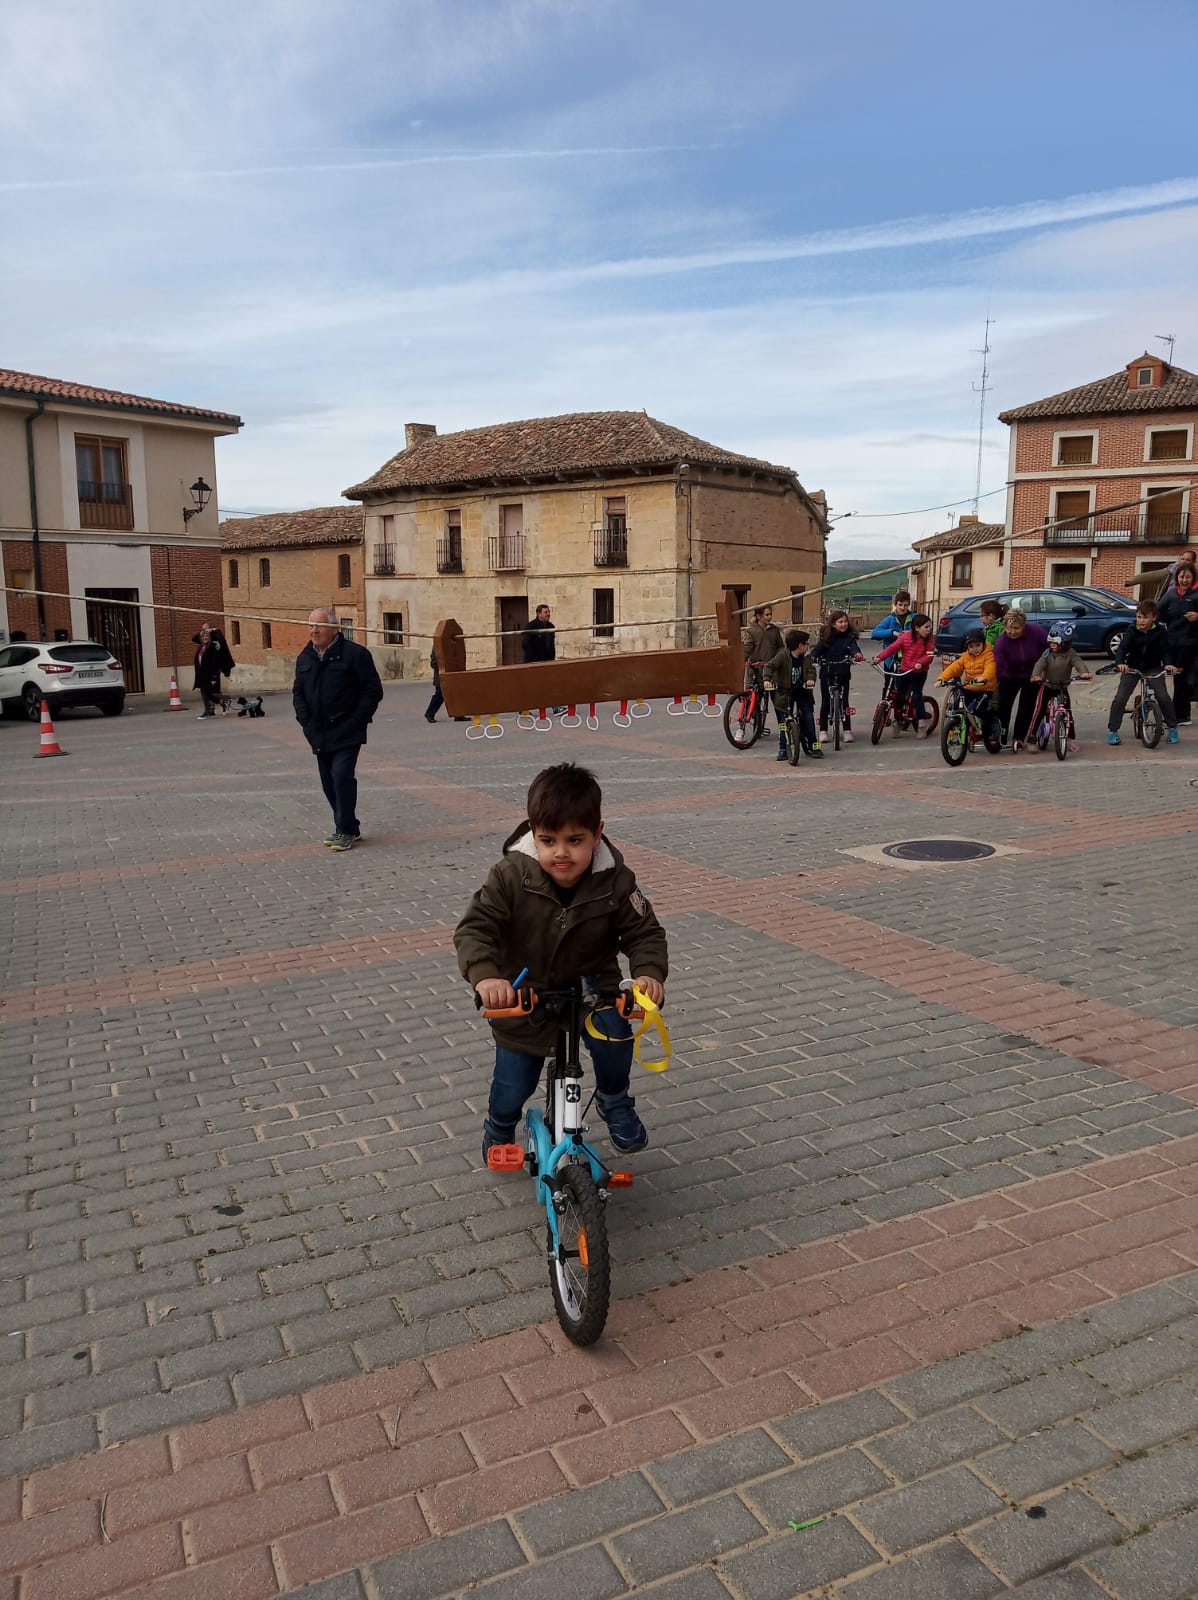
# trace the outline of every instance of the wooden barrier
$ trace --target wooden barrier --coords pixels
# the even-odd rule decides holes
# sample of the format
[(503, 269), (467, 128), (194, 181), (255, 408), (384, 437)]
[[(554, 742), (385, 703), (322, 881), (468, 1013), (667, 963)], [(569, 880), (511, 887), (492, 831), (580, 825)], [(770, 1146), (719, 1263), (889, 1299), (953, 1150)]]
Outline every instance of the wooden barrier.
[(435, 630), (435, 645), (446, 708), (450, 716), (484, 716), (494, 713), (533, 710), (563, 705), (584, 707), (601, 702), (648, 700), (692, 695), (732, 694), (743, 687), (744, 653), (738, 620), (727, 600), (719, 600), (716, 608), (720, 643), (713, 647), (673, 649), (467, 670), (464, 634), (455, 619), (442, 620)]

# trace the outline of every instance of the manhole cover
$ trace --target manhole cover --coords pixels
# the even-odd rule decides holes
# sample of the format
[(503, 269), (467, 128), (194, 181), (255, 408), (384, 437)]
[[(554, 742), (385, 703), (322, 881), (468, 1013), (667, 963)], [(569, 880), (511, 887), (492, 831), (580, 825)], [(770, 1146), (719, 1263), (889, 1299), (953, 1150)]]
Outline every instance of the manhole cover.
[(882, 853), (886, 856), (902, 860), (945, 863), (982, 859), (997, 854), (994, 847), (981, 842), (957, 839), (927, 839), (919, 840), (901, 841), (882, 847)]

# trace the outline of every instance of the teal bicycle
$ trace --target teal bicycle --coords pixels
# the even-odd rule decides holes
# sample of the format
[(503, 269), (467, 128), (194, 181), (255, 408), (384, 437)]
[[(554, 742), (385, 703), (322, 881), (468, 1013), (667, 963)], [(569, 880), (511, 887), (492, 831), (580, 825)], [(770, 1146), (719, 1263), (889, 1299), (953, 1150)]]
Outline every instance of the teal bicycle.
[(555, 1047), (544, 1068), (544, 1109), (530, 1105), (525, 1114), (525, 1144), (496, 1144), (488, 1150), (487, 1166), (496, 1171), (521, 1171), (526, 1168), (535, 1181), (537, 1199), (546, 1212), (546, 1248), (550, 1285), (558, 1321), (569, 1340), (582, 1347), (594, 1343), (603, 1331), (610, 1304), (611, 1265), (605, 1211), (612, 1190), (632, 1187), (632, 1173), (611, 1170), (586, 1138), (585, 1116), (595, 1095), (584, 1101), (580, 1044), (584, 1028), (604, 1038), (595, 1015), (613, 1010), (629, 1021), (644, 1020), (646, 1013), (633, 997), (630, 984), (614, 996), (584, 995), (581, 990), (535, 991), (529, 986), (517, 987), (517, 1006), (505, 1009), (480, 1008), (486, 1020), (538, 1016), (557, 1023)]

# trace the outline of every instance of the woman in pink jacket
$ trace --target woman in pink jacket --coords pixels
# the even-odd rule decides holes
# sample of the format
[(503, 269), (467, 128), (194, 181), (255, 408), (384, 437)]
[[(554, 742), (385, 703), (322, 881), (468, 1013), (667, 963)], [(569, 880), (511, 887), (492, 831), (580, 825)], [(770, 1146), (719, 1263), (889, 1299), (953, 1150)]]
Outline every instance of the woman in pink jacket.
[(897, 690), (908, 695), (913, 705), (916, 734), (926, 736), (931, 727), (922, 727), (926, 712), (923, 690), (930, 667), (935, 656), (932, 620), (927, 614), (917, 613), (911, 619), (910, 630), (902, 634), (873, 659), (881, 663), (897, 653), (901, 670), (896, 683)]

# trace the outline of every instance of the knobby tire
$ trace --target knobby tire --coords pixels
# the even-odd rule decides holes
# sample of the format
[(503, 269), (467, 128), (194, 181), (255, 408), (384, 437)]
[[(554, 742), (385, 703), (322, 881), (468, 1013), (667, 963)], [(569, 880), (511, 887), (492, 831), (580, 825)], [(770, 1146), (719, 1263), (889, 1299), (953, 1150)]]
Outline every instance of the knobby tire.
[[(599, 1339), (606, 1321), (610, 1299), (610, 1260), (604, 1206), (588, 1166), (570, 1165), (559, 1169), (561, 1185), (567, 1196), (565, 1208), (558, 1216), (559, 1233), (565, 1259), (555, 1258), (550, 1261), (550, 1284), (558, 1321), (568, 1338), (576, 1345), (587, 1346)], [(580, 1252), (579, 1239), (584, 1240), (585, 1266)]]
[(885, 701), (881, 701), (875, 709), (870, 737), (872, 744), (876, 746), (881, 742), (889, 717), (889, 704)]
[(801, 749), (801, 741), (797, 724), (793, 717), (787, 717), (784, 726), (786, 755), (788, 763), (793, 767), (799, 765)]
[(1060, 715), (1055, 719), (1053, 734), (1054, 750), (1058, 760), (1064, 761), (1068, 753), (1068, 716)]
[(958, 767), (965, 761), (969, 748), (969, 730), (966, 715), (961, 712), (952, 712), (945, 715), (941, 723), (941, 750), (943, 758), (951, 767)]
[(1163, 733), (1163, 714), (1157, 701), (1153, 699), (1144, 703), (1141, 709), (1141, 739), (1144, 746), (1152, 750), (1159, 743)]
[(724, 731), (729, 743), (738, 750), (751, 748), (761, 736), (764, 729), (764, 718), (760, 700), (751, 717), (748, 710), (751, 695), (751, 691), (743, 691), (730, 697), (725, 706), (723, 721)]

